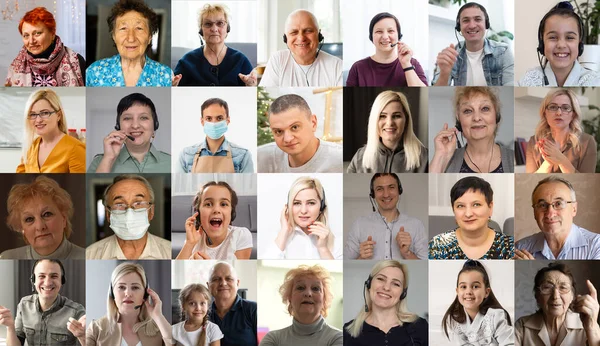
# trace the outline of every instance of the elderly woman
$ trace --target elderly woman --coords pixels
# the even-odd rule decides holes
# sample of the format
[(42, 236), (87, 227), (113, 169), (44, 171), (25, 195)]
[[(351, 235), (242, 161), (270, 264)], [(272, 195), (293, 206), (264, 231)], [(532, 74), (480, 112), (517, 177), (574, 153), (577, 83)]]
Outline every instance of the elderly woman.
[(56, 35), (56, 22), (52, 13), (43, 7), (37, 7), (25, 13), (18, 26), (24, 44), (18, 54), (9, 67), (5, 85), (10, 86), (83, 86), (85, 77), (83, 73), (85, 69), (85, 62), (82, 56), (65, 46), (59, 36)]
[[(494, 143), (501, 117), (499, 100), (495, 91), (487, 87), (456, 87), (454, 99), (456, 124), (455, 128), (448, 129), (448, 125), (444, 123), (444, 128), (434, 137), (435, 152), (430, 165), (430, 172), (435, 173), (449, 172), (454, 173), (514, 173), (514, 152), (498, 143)], [(466, 139), (467, 143), (456, 148), (459, 133)]]
[(515, 325), (515, 346), (544, 346), (577, 345), (600, 346), (600, 327), (598, 323), (599, 306), (596, 289), (589, 279), (585, 282), (590, 293), (585, 295), (576, 294), (576, 290), (574, 278), (568, 266), (562, 263), (551, 263), (546, 267), (540, 269), (537, 273), (534, 280), (534, 294), (538, 307), (538, 311), (531, 315), (525, 316), (518, 319)]
[(318, 179), (310, 177), (300, 177), (294, 181), (289, 191), (287, 203), (281, 211), (280, 220), (281, 228), (275, 240), (275, 248), (267, 258), (292, 259), (342, 259), (341, 250), (335, 250), (335, 237), (328, 225), (328, 210), (325, 198), (324, 188)]
[(21, 162), (17, 168), (16, 173), (85, 173), (85, 144), (71, 136), (67, 136), (67, 122), (63, 107), (57, 94), (52, 89), (40, 89), (33, 92), (28, 99), (25, 109), (25, 129)]
[(88, 172), (103, 173), (170, 173), (170, 155), (156, 149), (152, 143), (159, 125), (158, 116), (155, 106), (151, 99), (140, 93), (132, 93), (121, 99), (117, 107), (117, 114), (115, 130), (110, 132), (104, 139), (104, 154), (96, 155), (88, 168)]
[(402, 36), (399, 20), (393, 14), (382, 12), (373, 17), (369, 26), (369, 38), (375, 48), (375, 54), (354, 63), (349, 72), (346, 86), (422, 86), (427, 87), (427, 79), (422, 67), (416, 59), (412, 58), (413, 52), (409, 46), (400, 41)]
[(196, 195), (193, 201), (194, 214), (185, 221), (186, 239), (182, 248), (176, 259), (219, 259), (223, 260), (242, 259), (249, 259), (253, 248), (252, 236), (248, 228), (230, 225), (236, 218), (236, 208), (238, 201), (237, 193), (224, 181), (212, 181), (205, 184)]
[(204, 41), (204, 45), (184, 55), (175, 68), (175, 75), (181, 75), (181, 79), (178, 85), (183, 86), (257, 86), (256, 74), (253, 70), (250, 62), (244, 54), (225, 45), (225, 40), (231, 28), (229, 11), (224, 5), (216, 4), (205, 4), (199, 13), (198, 23), (199, 27), (199, 34)]
[(384, 260), (376, 263), (364, 284), (365, 309), (360, 311), (355, 319), (344, 325), (344, 345), (349, 346), (376, 345), (394, 345), (428, 345), (428, 324), (426, 320), (407, 310), (406, 298), (408, 287), (408, 271), (406, 265), (402, 264), (395, 260)]
[(592, 136), (583, 132), (581, 122), (582, 112), (577, 97), (574, 92), (568, 89), (559, 89), (548, 92), (540, 107), (540, 121), (535, 131), (535, 135), (531, 137), (527, 146), (526, 167), (526, 173), (595, 173), (597, 157), (597, 144)]
[(119, 54), (95, 62), (88, 67), (86, 74), (86, 86), (130, 86), (143, 87), (160, 86), (164, 87), (176, 84), (176, 80), (172, 82), (172, 72), (170, 68), (150, 59), (146, 54), (151, 44), (152, 36), (158, 32), (159, 23), (157, 14), (141, 0), (120, 0), (111, 8), (111, 13), (107, 20), (113, 41), (117, 48)]
[(330, 285), (331, 278), (329, 272), (324, 268), (318, 265), (309, 266), (303, 265), (291, 270), (286, 273), (283, 283), (279, 289), (283, 303), (287, 305), (288, 312), (293, 318), (292, 325), (283, 329), (271, 331), (262, 339), (260, 346), (282, 346), (286, 345), (309, 346), (319, 345), (324, 346), (343, 345), (343, 333), (339, 330), (328, 325), (323, 318), (326, 317), (333, 298)]
[(11, 188), (7, 201), (7, 209), (8, 213), (7, 222), (8, 226), (16, 232), (21, 233), (24, 240), (27, 245), (22, 247), (5, 251), (0, 254), (1, 259), (36, 259), (40, 258), (63, 259), (85, 259), (85, 250), (67, 240), (72, 233), (71, 219), (74, 211), (72, 200), (68, 192), (60, 187), (56, 181), (44, 176), (38, 176), (31, 184), (16, 184)]
[(112, 272), (107, 304), (107, 315), (91, 323), (88, 327), (86, 333), (86, 346), (103, 345), (158, 345), (171, 345), (176, 344), (172, 338), (172, 330), (171, 326), (162, 313), (162, 302), (158, 294), (148, 287), (148, 282), (144, 268), (139, 264), (124, 262), (117, 266)]
[(387, 90), (379, 94), (376, 98), (371, 109), (368, 123), (367, 144), (357, 151), (347, 169), (347, 173), (422, 173), (427, 172), (428, 164), (427, 159), (428, 153), (426, 149), (413, 132), (413, 122), (409, 104), (404, 94), (396, 91)]
[(511, 259), (514, 255), (514, 238), (497, 232), (489, 227), (488, 222), (491, 218), (493, 210), (493, 190), (488, 182), (478, 177), (468, 176), (457, 181), (450, 191), (452, 207), (458, 227), (455, 229), (436, 236), (429, 242), (429, 259)]

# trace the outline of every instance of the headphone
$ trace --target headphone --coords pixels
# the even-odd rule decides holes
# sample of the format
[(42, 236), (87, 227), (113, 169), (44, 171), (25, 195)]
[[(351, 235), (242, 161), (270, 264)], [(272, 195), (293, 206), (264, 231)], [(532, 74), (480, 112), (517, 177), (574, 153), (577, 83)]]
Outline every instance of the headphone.
[[(145, 301), (147, 300), (149, 296), (148, 289), (148, 281), (146, 277), (146, 283), (144, 291), (143, 301)], [(109, 297), (115, 300), (115, 296), (113, 290), (112, 281), (109, 285)], [(139, 307), (141, 307), (140, 305)], [(137, 310), (137, 307), (136, 308)]]
[[(325, 190), (323, 187), (322, 190), (323, 197), (320, 202), (320, 211), (319, 209), (320, 214), (323, 213), (323, 212), (327, 205), (326, 206), (325, 198), (326, 200), (325, 194)], [(288, 202), (290, 196), (288, 191)]]
[[(120, 103), (126, 98), (131, 97), (135, 99), (131, 104), (132, 107), (136, 103), (150, 108), (152, 114), (154, 130), (155, 132), (159, 128), (159, 124), (158, 117), (155, 107), (151, 100), (144, 95), (140, 93), (132, 93), (121, 100)], [(115, 127), (115, 130), (119, 131), (121, 130), (120, 125), (120, 118), (121, 114), (117, 114)], [(126, 110), (124, 108), (123, 112)]]
[(485, 8), (481, 5), (477, 3), (473, 2), (469, 2), (462, 6), (459, 10), (456, 19), (455, 31), (459, 32), (461, 31), (460, 22), (460, 15), (464, 9), (473, 7), (477, 7), (484, 13), (485, 21), (485, 28), (486, 30), (490, 28), (490, 23), (488, 14)]
[[(324, 36), (321, 34), (321, 30), (319, 28), (318, 37), (319, 47), (315, 56), (315, 60), (317, 58), (321, 50), (322, 44), (323, 46)], [(283, 35), (283, 41), (286, 45), (287, 43), (287, 37), (285, 33)], [(294, 60), (295, 62), (295, 59)], [(311, 66), (312, 68), (312, 65)]]
[(398, 36), (398, 41), (400, 41), (403, 36), (401, 32), (401, 28), (399, 20), (393, 15), (387, 12), (383, 12), (374, 16), (370, 23), (369, 28), (369, 39), (372, 43), (373, 41), (373, 32), (374, 26), (375, 24), (383, 19), (387, 18), (391, 18), (395, 20), (397, 26)]
[[(461, 124), (457, 115), (456, 117), (456, 122), (455, 126), (456, 128), (459, 132), (463, 132)], [(501, 115), (499, 111), (496, 111), (496, 124), (498, 124), (499, 123), (501, 119)]]
[[(363, 290), (363, 297), (365, 301), (365, 312), (369, 311), (368, 305), (366, 301), (366, 290), (370, 290), (373, 277), (370, 274), (368, 278), (364, 283)], [(406, 298), (407, 294), (408, 287), (405, 287), (402, 293), (399, 298), (400, 301)]]
[(574, 12), (572, 5), (567, 1), (560, 2), (554, 7), (544, 16), (540, 22), (538, 29), (538, 43), (537, 52), (544, 56), (544, 51), (545, 47), (543, 39), (543, 33), (545, 22), (550, 16), (558, 14), (559, 15), (563, 15), (567, 14), (571, 17), (576, 18), (578, 24), (579, 34), (578, 57), (582, 55), (584, 49), (585, 33), (582, 20), (578, 14)]
[(370, 186), (370, 191), (369, 196), (374, 199), (375, 198), (374, 187), (374, 182), (376, 178), (383, 176), (390, 175), (394, 177), (398, 185), (399, 196), (403, 193), (403, 189), (399, 178), (397, 174), (395, 173), (375, 173), (371, 179)]
[[(39, 259), (34, 262), (34, 263), (31, 270), (30, 280), (33, 287), (35, 292), (35, 274), (34, 272), (35, 268), (39, 262), (44, 260), (48, 260), (50, 259)], [(66, 283), (65, 270), (63, 265), (59, 260), (55, 260), (53, 259), (49, 261), (53, 262), (51, 263), (56, 263), (60, 266), (61, 272), (61, 285), (63, 285)]]

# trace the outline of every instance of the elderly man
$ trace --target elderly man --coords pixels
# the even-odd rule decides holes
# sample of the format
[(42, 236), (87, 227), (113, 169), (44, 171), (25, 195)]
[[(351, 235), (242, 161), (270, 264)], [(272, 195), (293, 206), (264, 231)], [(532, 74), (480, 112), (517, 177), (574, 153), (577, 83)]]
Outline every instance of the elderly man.
[(589, 259), (600, 259), (600, 235), (581, 228), (573, 223), (573, 218), (577, 213), (577, 205), (575, 191), (571, 183), (565, 179), (555, 176), (549, 176), (538, 183), (532, 194), (532, 204), (534, 211), (534, 216), (539, 227), (542, 232), (536, 233), (521, 240), (516, 243), (515, 255), (516, 259), (582, 260)]
[(260, 82), (260, 86), (275, 86), (284, 87), (307, 86), (319, 86), (323, 87), (330, 86), (342, 86), (343, 65), (340, 59), (320, 50), (320, 45), (324, 40), (315, 17), (311, 12), (304, 10), (296, 10), (289, 15), (286, 20), (283, 40), (288, 49), (275, 52), (268, 61), (265, 71)]
[(260, 173), (313, 173), (317, 172), (338, 173), (343, 172), (342, 161), (342, 146), (321, 140), (313, 135), (317, 128), (317, 117), (311, 111), (305, 100), (300, 96), (293, 94), (279, 96), (269, 107), (269, 124), (276, 142), (266, 144), (258, 148), (258, 165)]
[(258, 345), (257, 332), (257, 306), (256, 302), (243, 299), (237, 294), (238, 287), (240, 282), (237, 276), (235, 269), (227, 262), (219, 262), (211, 268), (209, 275), (209, 281), (207, 285), (214, 299), (208, 316), (210, 321), (218, 325), (224, 337), (221, 341), (221, 346), (237, 345), (252, 346)]
[(86, 250), (86, 259), (171, 259), (171, 242), (148, 233), (149, 223), (154, 218), (154, 192), (148, 181), (142, 176), (131, 174), (125, 174), (115, 177), (112, 184), (107, 187), (104, 193), (103, 202), (106, 209), (106, 218), (115, 234), (90, 245)]
[(64, 268), (60, 260), (50, 259), (42, 259), (34, 262), (31, 274), (31, 281), (36, 293), (23, 297), (17, 307), (16, 319), (13, 319), (10, 309), (0, 306), (0, 324), (7, 327), (6, 345), (11, 346), (23, 345), (26, 340), (28, 345), (85, 345), (85, 310), (82, 305), (60, 295), (59, 291), (66, 281)]

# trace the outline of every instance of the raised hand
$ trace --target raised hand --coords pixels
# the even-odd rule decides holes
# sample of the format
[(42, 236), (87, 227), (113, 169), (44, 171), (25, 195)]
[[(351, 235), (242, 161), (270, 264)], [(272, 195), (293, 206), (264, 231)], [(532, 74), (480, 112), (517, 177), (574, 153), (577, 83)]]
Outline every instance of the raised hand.
[(453, 154), (456, 149), (457, 137), (458, 130), (455, 128), (448, 128), (448, 124), (444, 123), (443, 129), (435, 136), (434, 140), (435, 154), (439, 153), (446, 157), (450, 158)]
[(331, 233), (329, 228), (323, 223), (316, 220), (313, 224), (308, 227), (311, 233), (311, 234), (315, 234), (318, 238), (317, 243), (317, 248), (327, 248), (327, 244), (328, 238), (330, 234)]
[(204, 232), (201, 232), (198, 228), (197, 230), (195, 225), (196, 221), (197, 216), (198, 218), (199, 213), (200, 212), (195, 212), (191, 217), (187, 218), (185, 223), (186, 237), (186, 242), (192, 245), (196, 245), (203, 238)]
[(282, 209), (280, 216), (280, 230), (277, 235), (275, 242), (278, 247), (281, 251), (285, 250), (289, 238), (293, 233), (293, 229), (289, 223), (288, 214), (288, 208), (286, 203)]
[(410, 251), (410, 247), (412, 240), (410, 233), (406, 232), (405, 231), (403, 226), (401, 226), (400, 229), (395, 238), (398, 245), (400, 251), (403, 256), (407, 255)]
[(104, 152), (104, 156), (106, 159), (115, 160), (118, 156), (122, 148), (124, 141), (128, 140), (127, 136), (124, 132), (115, 130), (110, 133), (104, 139), (103, 144)]
[(8, 328), (10, 328), (14, 329), (15, 327), (14, 319), (10, 310), (10, 309), (0, 305), (0, 325), (4, 325)]
[(398, 54), (398, 58), (400, 62), (402, 67), (405, 68), (411, 66), (411, 61), (413, 54), (413, 52), (411, 48), (406, 44), (402, 42), (399, 42), (397, 46)]
[(245, 75), (241, 73), (238, 74), (238, 77), (243, 81), (246, 86), (257, 86), (257, 73), (255, 69), (253, 69), (249, 74)]
[(457, 60), (459, 53), (455, 48), (454, 44), (450, 44), (450, 46), (444, 49), (437, 55), (436, 62), (440, 70), (440, 76), (444, 77), (445, 79), (449, 77), (453, 66)]
[(600, 307), (597, 296), (597, 291), (593, 285), (590, 280), (585, 280), (590, 294), (582, 295), (577, 295), (573, 303), (573, 310), (579, 314), (581, 320), (585, 330), (587, 331), (598, 327), (598, 323), (597, 323)]
[(367, 240), (363, 242), (360, 243), (359, 256), (358, 260), (359, 259), (371, 259), (373, 256), (374, 246), (376, 242), (372, 240), (372, 236), (368, 236)]
[(73, 319), (75, 318), (70, 317), (68, 322), (67, 323), (67, 329), (77, 338), (85, 337), (86, 319), (86, 315), (84, 315), (78, 320)]
[(156, 292), (149, 288), (146, 289), (149, 295), (149, 299), (147, 299), (144, 303), (149, 314), (152, 319), (156, 322), (163, 317), (162, 312), (162, 302), (160, 298)]

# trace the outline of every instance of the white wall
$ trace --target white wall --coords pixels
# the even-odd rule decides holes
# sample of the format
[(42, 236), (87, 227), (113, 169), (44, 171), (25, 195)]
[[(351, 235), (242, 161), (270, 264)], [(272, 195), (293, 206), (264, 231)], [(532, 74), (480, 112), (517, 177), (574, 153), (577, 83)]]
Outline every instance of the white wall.
[[(0, 305), (6, 308), (10, 309), (14, 319), (16, 316), (17, 301), (15, 299), (15, 293), (17, 277), (16, 268), (16, 261), (10, 260), (2, 260), (0, 263), (0, 274), (7, 284), (3, 285), (3, 287), (0, 291)], [(0, 325), (0, 341), (6, 337), (6, 327)]]

